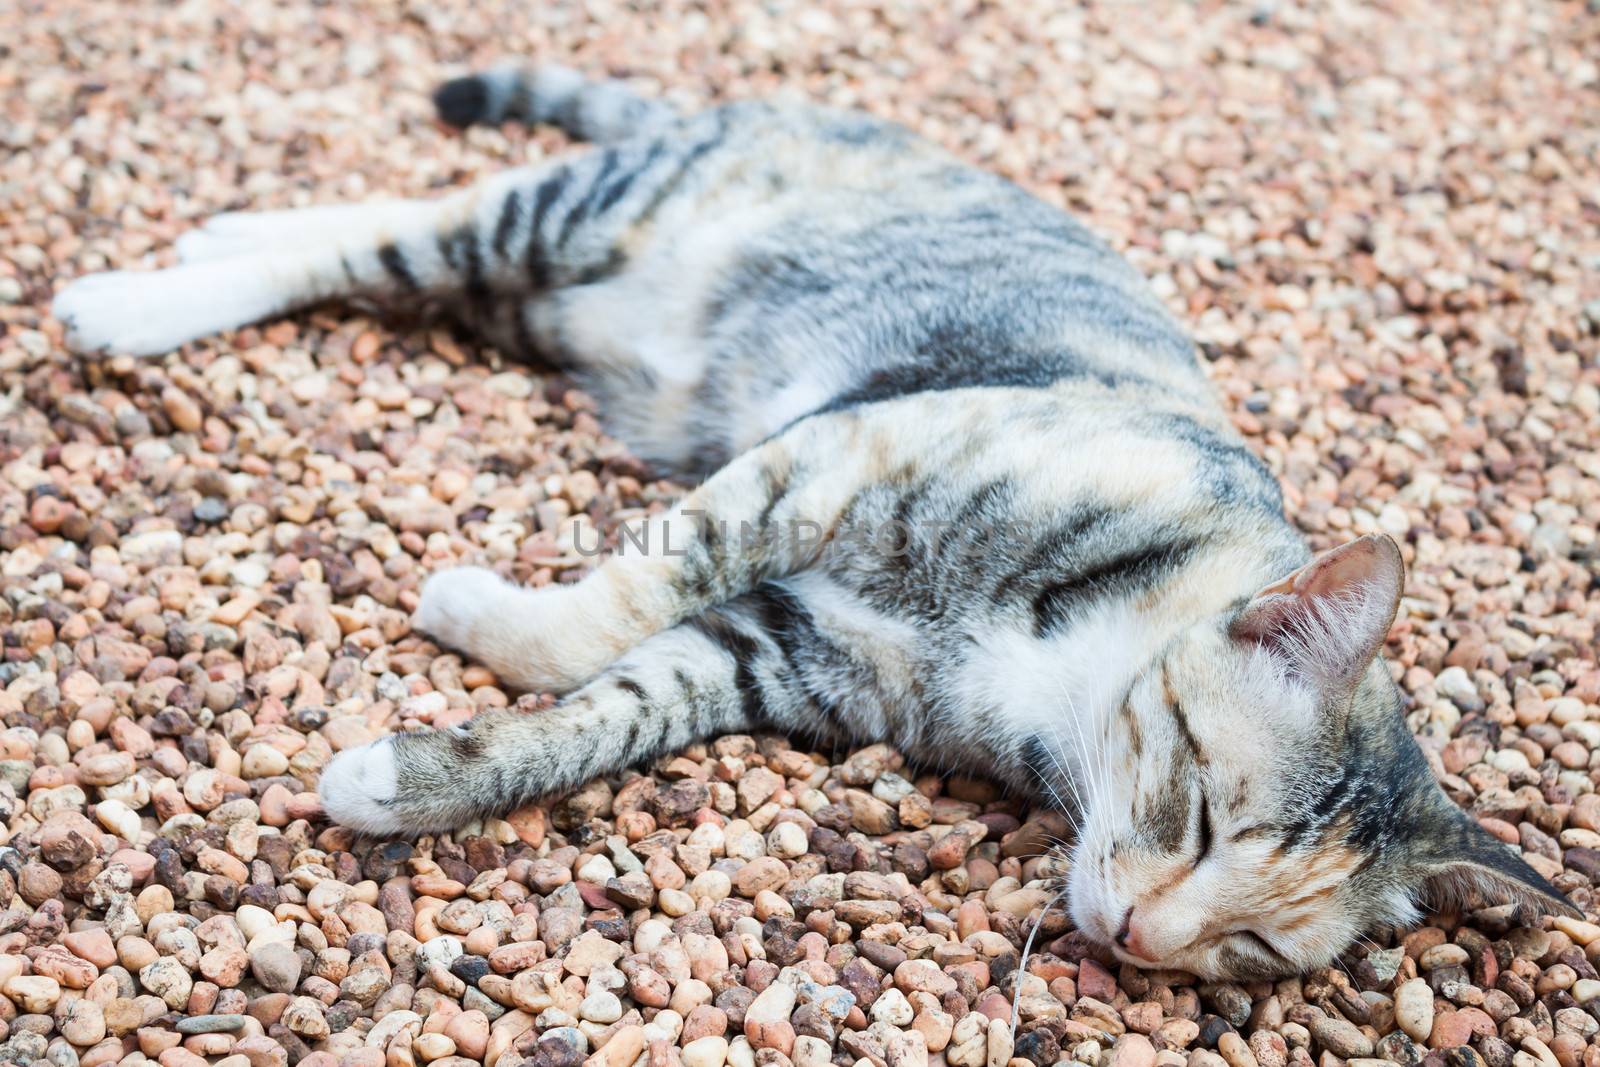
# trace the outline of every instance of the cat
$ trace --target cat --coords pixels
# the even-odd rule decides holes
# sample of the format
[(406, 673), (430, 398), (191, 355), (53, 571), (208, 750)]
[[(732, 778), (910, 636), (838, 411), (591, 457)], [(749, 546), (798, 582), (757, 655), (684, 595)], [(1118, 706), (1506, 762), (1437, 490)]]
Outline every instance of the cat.
[(826, 744), (888, 740), (924, 766), (973, 769), (1060, 807), (1078, 824), (1066, 887), (1074, 923), (1125, 961), (1241, 980), (1325, 966), (1362, 934), (1474, 896), (1576, 915), (1556, 889), (1452, 804), (1404, 725), (1399, 692), (1380, 654), (1405, 583), (1401, 549), (1385, 536), (1366, 536), (1313, 558), (1285, 515), (1279, 486), (1223, 414), (1187, 338), (1134, 269), (1068, 215), (884, 120), (815, 107), (736, 102), (684, 118), (612, 81), (589, 82), (566, 68), (509, 66), (443, 84), (434, 99), (445, 123), (550, 122), (598, 149), (512, 171), (444, 199), (223, 215), (179, 239), (173, 269), (89, 276), (65, 288), (53, 306), (76, 350), (148, 354), (331, 298), (447, 303), (503, 350), (550, 360), (596, 396), (612, 430), (658, 469), (705, 481), (579, 582), (530, 591), (474, 566), (443, 570), (424, 583), (414, 625), (520, 688), (566, 694), (540, 714), (493, 709), (454, 729), (391, 736), (334, 758), (319, 786), (328, 814), (356, 830), (401, 835), (457, 827), (725, 732), (782, 730)]

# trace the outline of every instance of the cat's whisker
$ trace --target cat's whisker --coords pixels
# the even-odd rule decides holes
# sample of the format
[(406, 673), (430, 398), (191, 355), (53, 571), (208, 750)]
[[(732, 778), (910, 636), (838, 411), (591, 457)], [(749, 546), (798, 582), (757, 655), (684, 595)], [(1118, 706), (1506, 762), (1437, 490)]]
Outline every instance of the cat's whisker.
[[(1066, 717), (1073, 727), (1073, 742), (1077, 765), (1068, 776), (1076, 788), (1081, 784), (1092, 798), (1094, 794), (1094, 784), (1087, 779), (1091, 773), (1088, 763), (1087, 753), (1084, 749), (1081, 725), (1077, 722), (1070, 694), (1063, 683), (1058, 680), (1057, 685), (1067, 706), (1067, 713)], [(1055, 743), (1058, 751), (1061, 750), (1061, 739), (1059, 727), (1051, 725), (1051, 738)]]
[(1054, 835), (1047, 835), (1045, 839), (1046, 845), (1045, 855), (1049, 855), (1052, 848), (1060, 853), (1070, 864), (1070, 859), (1074, 845), (1073, 843)]
[(1076, 816), (1069, 813), (1075, 810), (1079, 803), (1075, 797), (1070, 805), (1067, 798), (1063, 796), (1053, 782), (1046, 782), (1045, 787), (1048, 791), (1058, 810), (1068, 814), (1069, 821), (1076, 827)]
[(1058, 809), (1065, 810), (1065, 801), (1053, 783), (1043, 771), (1037, 768), (1033, 768), (1034, 774)]
[(1057, 678), (1057, 683), (1067, 707), (1067, 718), (1072, 723), (1082, 764), (1082, 771), (1092, 798), (1097, 801), (1088, 817), (1088, 828), (1099, 830), (1108, 824), (1109, 817), (1108, 806), (1111, 798), (1106, 776), (1107, 768), (1099, 767), (1099, 758), (1102, 754), (1099, 743), (1091, 744), (1072, 695), (1062, 679)]
[[(1080, 827), (1085, 805), (1085, 800), (1071, 771), (1064, 761), (1059, 739), (1052, 727), (1048, 742), (1043, 742), (1042, 746), (1054, 765), (1056, 771), (1072, 791), (1075, 803), (1076, 812), (1072, 820)], [(1053, 795), (1059, 796), (1052, 787)]]
[[(1072, 720), (1073, 732), (1073, 744), (1076, 754), (1077, 768), (1065, 772), (1081, 798), (1080, 841), (1085, 832), (1094, 827), (1099, 805), (1093, 802), (1098, 799), (1095, 781), (1088, 767), (1089, 757), (1085, 749), (1080, 725), (1076, 721), (1069, 707), (1068, 718)], [(1061, 750), (1061, 740), (1058, 732), (1052, 730), (1052, 737), (1057, 749)]]
[(1046, 914), (1067, 895), (1067, 889), (1063, 888), (1042, 908), (1025, 941), (1019, 964), (1014, 974), (1014, 986), (1011, 1007), (1011, 1022), (1010, 1033), (1013, 1044), (1015, 1043), (1016, 1031), (1020, 1021), (1019, 1006), (1021, 989), (1026, 973), (1026, 967), (1033, 944)]
[(1341, 956), (1335, 956), (1332, 961), (1333, 965), (1337, 966), (1347, 977), (1353, 985), (1359, 987), (1358, 980), (1349, 966), (1348, 967)]

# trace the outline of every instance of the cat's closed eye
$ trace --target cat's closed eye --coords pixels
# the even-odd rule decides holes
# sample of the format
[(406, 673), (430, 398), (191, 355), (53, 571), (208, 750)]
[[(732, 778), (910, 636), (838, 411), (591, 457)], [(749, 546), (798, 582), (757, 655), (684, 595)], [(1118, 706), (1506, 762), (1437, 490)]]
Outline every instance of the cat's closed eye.
[(1270, 941), (1252, 929), (1238, 928), (1225, 933), (1213, 943), (1223, 956), (1231, 960), (1229, 967), (1234, 974), (1241, 977), (1270, 975), (1293, 967), (1287, 954), (1276, 950)]
[(1212, 830), (1208, 799), (1202, 790), (1198, 806), (1198, 825), (1197, 829), (1198, 843), (1194, 864), (1197, 866), (1207, 858), (1212, 846)]
[(1245, 945), (1273, 959), (1281, 959), (1281, 954), (1262, 936), (1249, 928), (1242, 928), (1225, 935), (1228, 939)]

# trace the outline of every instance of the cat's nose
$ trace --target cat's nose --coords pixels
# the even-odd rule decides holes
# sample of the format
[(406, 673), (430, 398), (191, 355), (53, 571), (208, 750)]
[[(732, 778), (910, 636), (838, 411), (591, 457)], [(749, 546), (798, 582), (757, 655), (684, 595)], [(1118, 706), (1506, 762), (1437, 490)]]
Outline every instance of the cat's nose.
[(1152, 958), (1146, 950), (1135, 917), (1135, 908), (1130, 907), (1124, 915), (1120, 926), (1115, 938), (1116, 944), (1129, 954), (1147, 960)]

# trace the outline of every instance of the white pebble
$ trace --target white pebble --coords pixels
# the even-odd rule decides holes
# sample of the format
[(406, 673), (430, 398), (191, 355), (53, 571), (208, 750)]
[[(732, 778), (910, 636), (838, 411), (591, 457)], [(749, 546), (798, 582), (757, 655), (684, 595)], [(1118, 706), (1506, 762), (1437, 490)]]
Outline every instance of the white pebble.
[(579, 1005), (579, 1015), (585, 1021), (602, 1024), (610, 1024), (621, 1018), (622, 1008), (620, 1000), (615, 994), (608, 991), (601, 991), (586, 997)]

